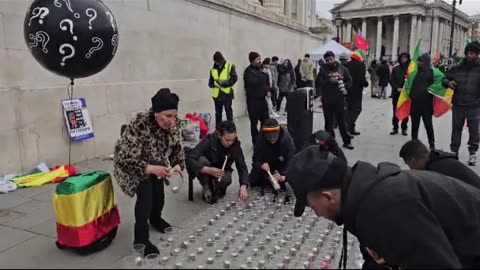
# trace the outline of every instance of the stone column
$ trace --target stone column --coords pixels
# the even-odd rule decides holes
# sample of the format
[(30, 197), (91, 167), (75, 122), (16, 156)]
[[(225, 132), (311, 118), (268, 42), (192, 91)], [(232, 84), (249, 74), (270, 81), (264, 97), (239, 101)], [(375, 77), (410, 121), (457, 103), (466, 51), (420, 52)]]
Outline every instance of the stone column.
[(347, 29), (347, 25), (346, 22), (343, 22), (342, 25), (341, 38), (341, 42), (343, 43), (347, 42), (346, 41), (347, 34), (346, 36)]
[(416, 28), (417, 26), (416, 37), (417, 42), (418, 40), (419, 39), (423, 39), (423, 34), (422, 29), (423, 19), (421, 15), (419, 15), (417, 19), (417, 23)]
[(379, 60), (381, 56), (382, 41), (383, 23), (383, 17), (379, 16), (377, 19), (377, 33), (376, 44), (376, 48), (375, 59)]
[(312, 0), (311, 5), (312, 22), (312, 27), (316, 27), (317, 25), (316, 7), (316, 0)]
[(284, 5), (284, 13), (288, 18), (292, 18), (293, 4), (293, 0), (285, 0)]
[(362, 33), (364, 38), (367, 39), (367, 20), (368, 19), (364, 18), (362, 20)]
[(439, 32), (438, 34), (439, 28), (439, 18), (435, 16), (433, 18), (433, 29), (431, 45), (431, 55), (435, 55), (437, 53), (438, 49), (438, 40)]
[(413, 55), (414, 51), (418, 41), (416, 37), (416, 33), (417, 15), (413, 14), (411, 18), (411, 24), (410, 41), (409, 45), (410, 49), (410, 54)]
[(296, 7), (297, 20), (300, 24), (305, 25), (306, 18), (305, 13), (305, 1), (297, 1), (297, 9)]
[(282, 0), (263, 0), (263, 5), (264, 7), (273, 11), (277, 13), (284, 13), (284, 1)]
[(397, 60), (398, 56), (397, 54), (399, 41), (399, 15), (394, 15), (394, 26), (393, 33), (392, 52), (392, 59), (393, 61)]
[(348, 20), (347, 23), (347, 27), (345, 35), (345, 42), (352, 42), (351, 38), (352, 34), (352, 25), (351, 20)]
[[(440, 48), (437, 50), (441, 53), (443, 53), (444, 47), (444, 43), (445, 25), (443, 21), (440, 21), (439, 24), (439, 38), (438, 43), (440, 44), (436, 45)], [(435, 57), (435, 55), (432, 55), (432, 57)]]

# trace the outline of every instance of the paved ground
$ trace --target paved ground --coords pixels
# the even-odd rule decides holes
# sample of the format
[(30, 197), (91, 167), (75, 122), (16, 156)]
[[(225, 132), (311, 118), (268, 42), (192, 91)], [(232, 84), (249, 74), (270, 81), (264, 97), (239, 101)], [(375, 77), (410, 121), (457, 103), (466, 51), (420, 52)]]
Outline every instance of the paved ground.
[[(56, 239), (55, 221), (51, 201), (54, 185), (48, 185), (42, 187), (16, 191), (5, 195), (0, 193), (0, 268), (116, 268), (121, 267), (119, 260), (124, 256), (129, 255), (133, 234), (133, 210), (134, 200), (125, 196), (117, 188), (116, 192), (122, 219), (117, 237), (109, 248), (96, 254), (88, 256), (81, 256), (65, 251), (58, 250), (54, 244)], [(355, 150), (346, 153), (352, 165), (357, 159), (377, 163), (383, 161), (388, 161), (401, 164), (398, 154), (399, 148), (408, 138), (400, 135), (394, 136), (389, 135), (391, 124), (391, 99), (383, 100), (371, 99), (365, 94), (364, 111), (359, 120), (359, 130), (363, 134), (354, 140)], [(186, 219), (199, 213), (207, 207), (200, 199), (200, 186), (196, 185), (196, 202), (187, 202), (186, 184), (178, 194), (167, 192), (164, 216), (175, 226), (181, 227)], [(434, 122), (438, 148), (448, 149), (451, 116), (448, 115)], [(240, 129), (240, 137), (244, 142), (244, 151), (249, 161), (252, 153), (252, 147), (250, 143), (248, 120), (240, 117), (237, 122)], [(97, 159), (77, 165), (81, 171), (102, 170), (112, 170), (112, 161)], [(323, 128), (323, 114), (316, 114), (315, 128)], [(467, 152), (465, 147), (461, 154), (462, 161), (467, 159)], [(159, 242), (159, 234), (152, 233), (153, 242)], [(425, 131), (421, 128), (421, 138), (426, 139)], [(237, 184), (228, 192), (236, 192)]]

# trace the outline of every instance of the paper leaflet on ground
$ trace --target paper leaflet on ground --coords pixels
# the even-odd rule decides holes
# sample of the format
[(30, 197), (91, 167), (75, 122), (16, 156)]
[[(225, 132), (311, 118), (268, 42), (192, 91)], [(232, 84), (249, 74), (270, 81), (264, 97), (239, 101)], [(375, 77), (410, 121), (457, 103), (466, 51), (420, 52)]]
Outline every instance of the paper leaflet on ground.
[(90, 119), (85, 99), (83, 98), (76, 98), (78, 99), (64, 100), (62, 101), (62, 105), (68, 131), (69, 134), (72, 141), (77, 142), (83, 141), (94, 137), (94, 133), (92, 125)]

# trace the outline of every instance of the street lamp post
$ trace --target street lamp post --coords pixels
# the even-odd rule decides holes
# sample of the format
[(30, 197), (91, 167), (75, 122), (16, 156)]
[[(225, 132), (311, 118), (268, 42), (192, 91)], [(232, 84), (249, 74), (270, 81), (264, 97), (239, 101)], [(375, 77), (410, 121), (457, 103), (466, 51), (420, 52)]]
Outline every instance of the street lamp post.
[[(452, 7), (452, 20), (450, 38), (449, 56), (451, 59), (453, 55), (453, 41), (455, 25), (456, 12), (456, 8), (457, 0), (453, 0)], [(462, 0), (459, 0), (459, 5), (463, 4), (462, 3)]]
[(341, 43), (340, 36), (340, 29), (342, 25), (343, 20), (340, 14), (340, 12), (337, 12), (334, 19), (337, 30), (337, 42), (340, 43)]

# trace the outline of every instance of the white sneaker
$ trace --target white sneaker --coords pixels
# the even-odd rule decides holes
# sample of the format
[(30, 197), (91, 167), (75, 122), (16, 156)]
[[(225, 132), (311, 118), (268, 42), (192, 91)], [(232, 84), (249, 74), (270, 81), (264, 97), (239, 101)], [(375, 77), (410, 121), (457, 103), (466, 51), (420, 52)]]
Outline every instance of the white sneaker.
[(469, 156), (468, 165), (471, 166), (476, 166), (477, 162), (477, 156), (474, 154)]
[(280, 117), (280, 115), (279, 115), (274, 111), (272, 111), (271, 114), (271, 116), (276, 117)]

